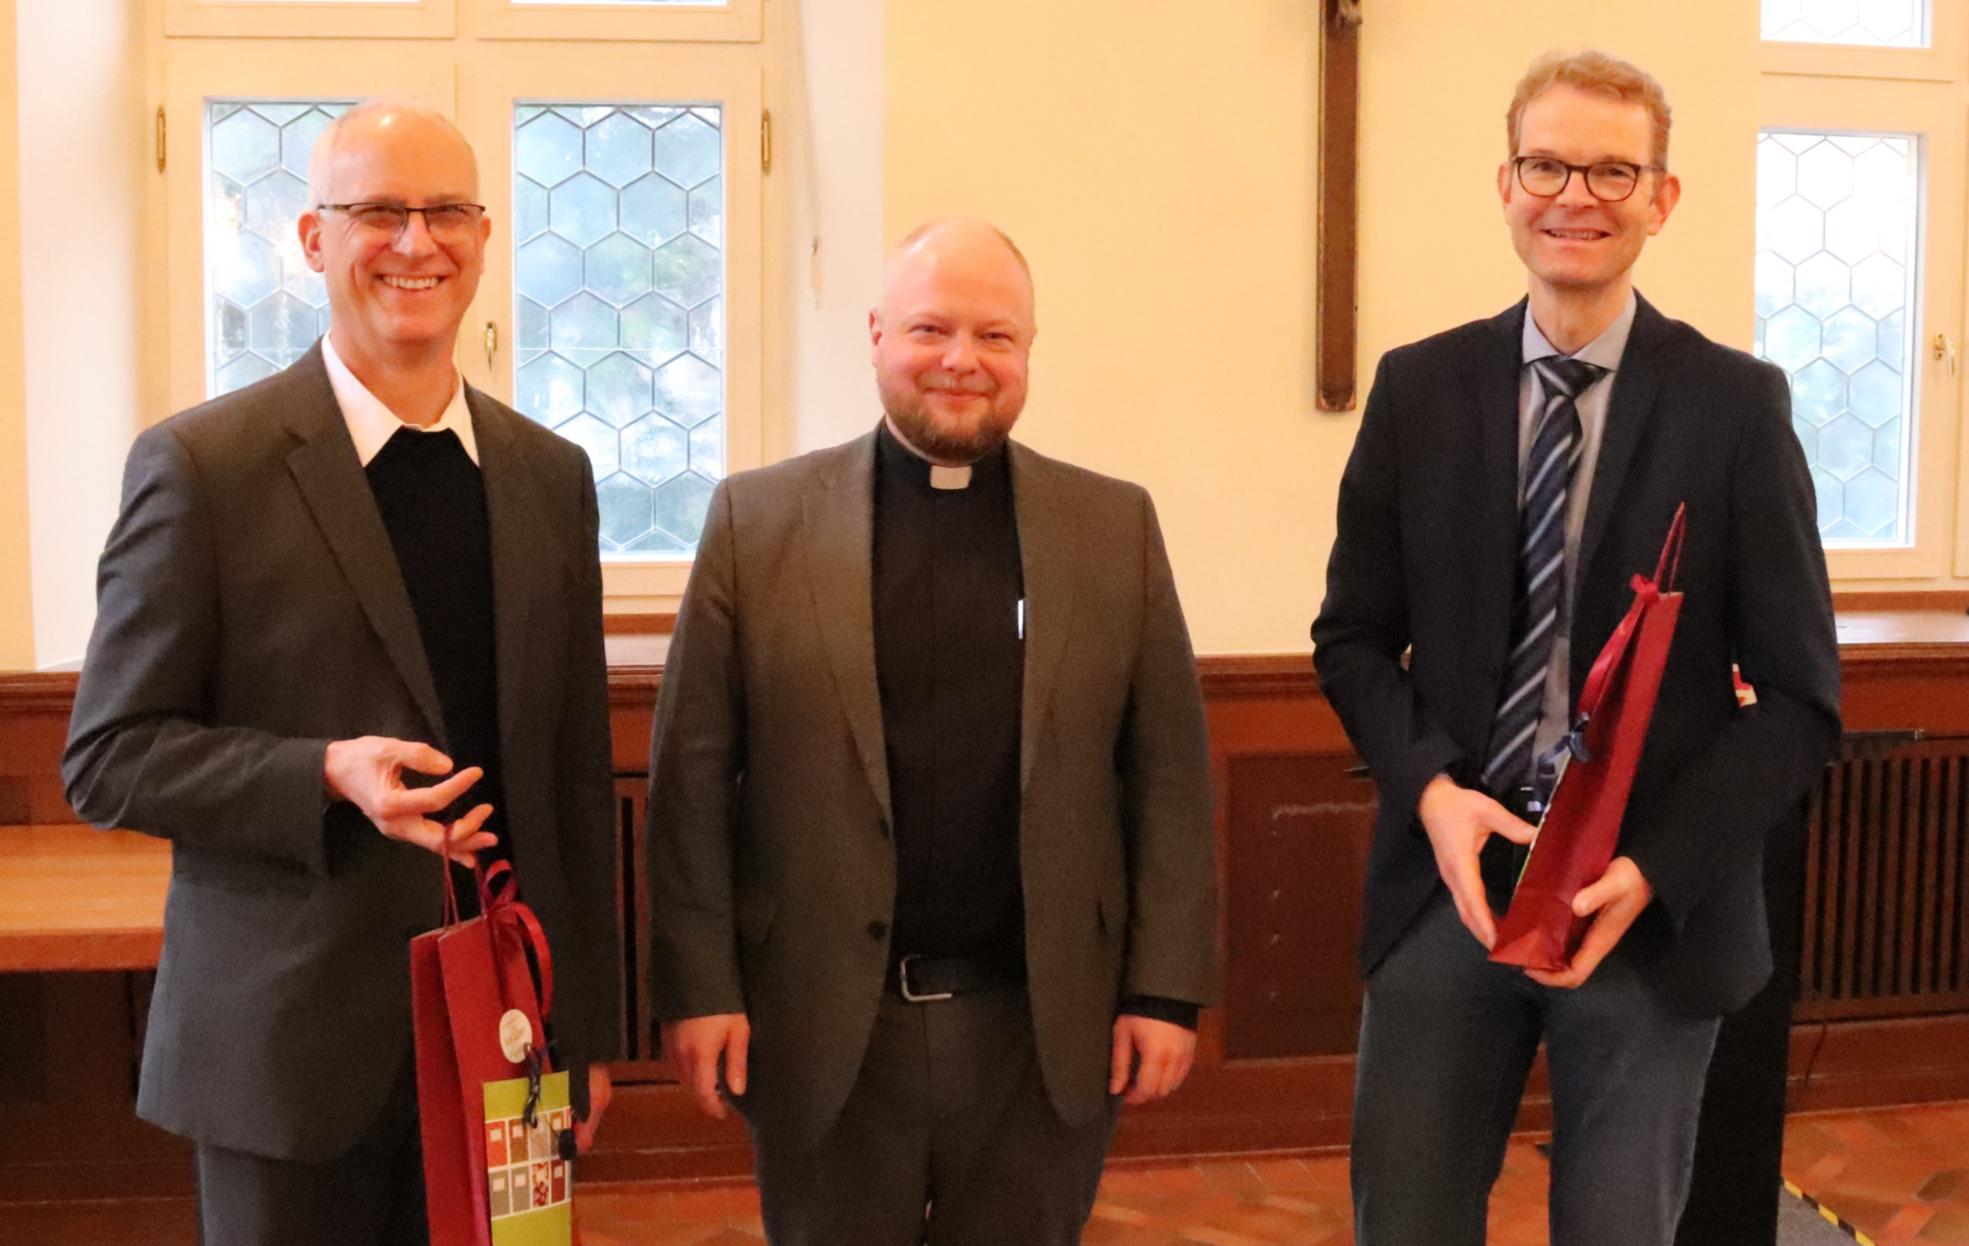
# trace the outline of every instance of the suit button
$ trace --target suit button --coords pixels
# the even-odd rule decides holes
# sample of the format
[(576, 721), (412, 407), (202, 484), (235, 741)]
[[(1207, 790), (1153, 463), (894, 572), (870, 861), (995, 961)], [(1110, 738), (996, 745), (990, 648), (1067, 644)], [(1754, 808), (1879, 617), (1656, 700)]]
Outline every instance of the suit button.
[(888, 923), (880, 920), (870, 921), (867, 930), (869, 936), (875, 940), (881, 940), (887, 936), (889, 928)]

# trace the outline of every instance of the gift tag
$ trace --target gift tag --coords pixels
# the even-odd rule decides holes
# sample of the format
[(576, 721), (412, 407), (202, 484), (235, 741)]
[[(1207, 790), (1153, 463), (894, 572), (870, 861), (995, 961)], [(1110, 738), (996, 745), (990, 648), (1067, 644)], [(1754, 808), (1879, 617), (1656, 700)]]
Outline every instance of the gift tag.
[(517, 1009), (510, 1009), (503, 1014), (499, 1023), (498, 1035), (501, 1051), (509, 1062), (516, 1064), (523, 1063), (532, 1047), (532, 1027), (525, 1014)]

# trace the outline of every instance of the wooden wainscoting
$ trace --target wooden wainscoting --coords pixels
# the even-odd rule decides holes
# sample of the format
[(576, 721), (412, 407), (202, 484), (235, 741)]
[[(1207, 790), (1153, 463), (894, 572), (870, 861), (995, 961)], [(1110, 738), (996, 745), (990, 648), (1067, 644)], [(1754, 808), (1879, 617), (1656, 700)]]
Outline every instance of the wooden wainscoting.
[[(1376, 797), (1303, 655), (1205, 658), (1200, 664), (1210, 726), (1220, 872), (1222, 1001), (1203, 1014), (1197, 1070), (1178, 1097), (1124, 1115), (1116, 1154), (1165, 1156), (1338, 1145), (1346, 1141), (1360, 994), (1353, 968), (1361, 883)], [(1916, 627), (1842, 617), (1849, 729), (1926, 732), (1925, 738), (1829, 770), (1811, 823), (1801, 999), (1792, 1047), (1794, 1105), (1849, 1107), (1969, 1096), (1969, 859), (1963, 810), (1969, 803), (1969, 638), (1930, 618)], [(148, 974), (0, 974), (0, 1108), (14, 1124), (0, 1138), (0, 1196), (182, 1188), (190, 1181), (185, 1147), (130, 1117)], [(620, 868), (614, 900), (623, 918), (625, 1023), (616, 1102), (589, 1180), (744, 1174), (750, 1151), (737, 1121), (707, 1121), (658, 1063), (644, 982), (649, 910), (640, 852), (647, 746), (662, 649), (659, 638), (624, 634), (609, 637)], [(74, 676), (0, 676), (0, 822), (67, 822), (56, 769)], [(1542, 1072), (1535, 1072), (1520, 1121), (1535, 1128), (1549, 1119)]]

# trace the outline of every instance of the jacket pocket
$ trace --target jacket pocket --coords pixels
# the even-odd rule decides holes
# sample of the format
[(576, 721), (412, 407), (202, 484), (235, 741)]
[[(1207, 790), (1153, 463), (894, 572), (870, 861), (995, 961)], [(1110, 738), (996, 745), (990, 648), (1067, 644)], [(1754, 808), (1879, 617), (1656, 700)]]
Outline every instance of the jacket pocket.
[(740, 897), (737, 904), (736, 915), (737, 931), (742, 942), (750, 946), (763, 945), (768, 938), (778, 907), (777, 899), (768, 893), (751, 893)]

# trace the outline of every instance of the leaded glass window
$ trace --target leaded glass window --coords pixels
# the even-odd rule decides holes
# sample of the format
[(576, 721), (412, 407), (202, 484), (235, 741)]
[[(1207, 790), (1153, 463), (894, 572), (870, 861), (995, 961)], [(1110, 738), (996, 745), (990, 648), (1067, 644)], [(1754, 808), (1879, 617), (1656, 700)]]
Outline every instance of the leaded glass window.
[(308, 205), (306, 182), (311, 151), (318, 133), (354, 101), (210, 101), (206, 103), (205, 136), (208, 188), (205, 215), (205, 254), (207, 325), (207, 394), (223, 394), (269, 376), (298, 360), (329, 327), (326, 282), (306, 265), (295, 222)]
[(1911, 543), (1915, 354), (1910, 322), (1916, 310), (1920, 144), (1913, 135), (1765, 130), (1758, 143), (1755, 352), (1785, 369), (1791, 381), (1793, 420), (1815, 477), (1820, 533), (1829, 546), (1891, 546)]
[(688, 557), (696, 547), (713, 486), (724, 474), (726, 428), (724, 359), (723, 144), (719, 106), (527, 104), (514, 115), (514, 261), (517, 338), (516, 407), (586, 449), (598, 484), (602, 553), (645, 558)]
[(1883, 47), (1926, 47), (1929, 43), (1929, 0), (1762, 0), (1761, 34), (1764, 40)]

